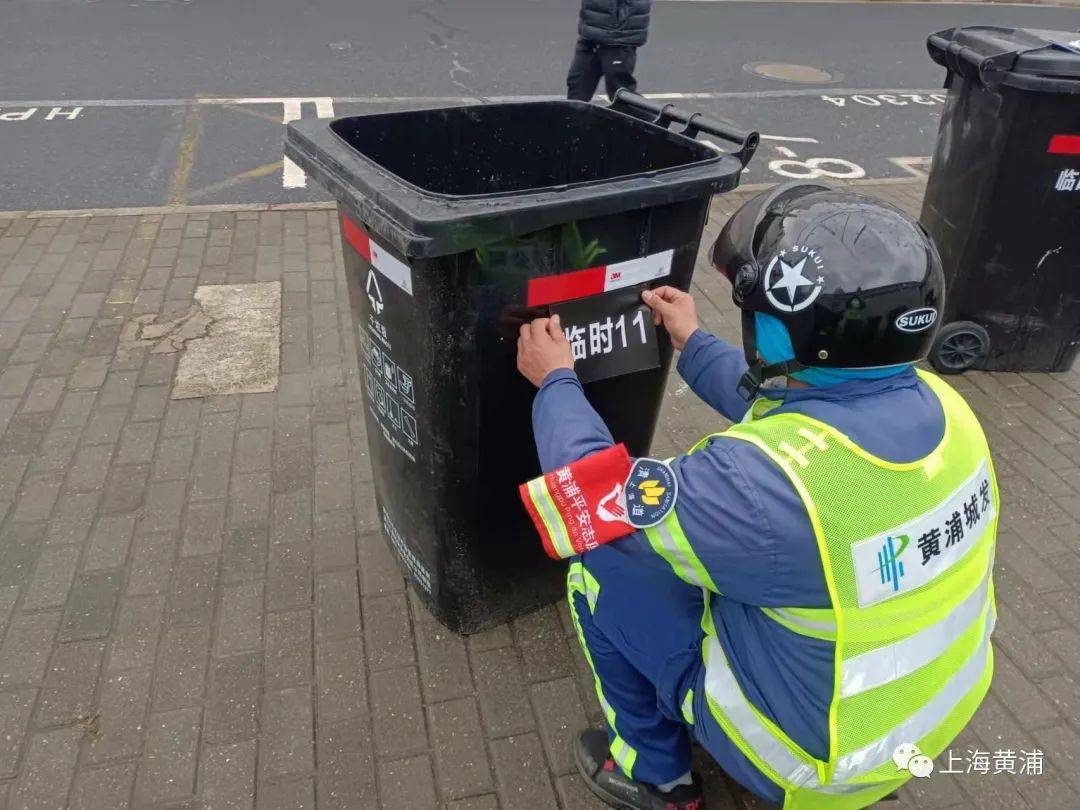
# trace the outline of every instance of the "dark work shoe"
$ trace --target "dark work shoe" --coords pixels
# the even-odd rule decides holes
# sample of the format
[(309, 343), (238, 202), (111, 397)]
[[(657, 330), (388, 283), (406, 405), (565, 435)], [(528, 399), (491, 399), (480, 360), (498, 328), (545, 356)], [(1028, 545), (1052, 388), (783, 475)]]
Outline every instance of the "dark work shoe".
[(601, 799), (611, 806), (628, 810), (704, 810), (705, 806), (703, 793), (697, 775), (693, 775), (693, 785), (678, 786), (666, 794), (652, 785), (628, 778), (619, 770), (610, 756), (607, 734), (603, 730), (589, 729), (580, 734), (575, 745), (575, 757), (578, 769), (590, 790)]

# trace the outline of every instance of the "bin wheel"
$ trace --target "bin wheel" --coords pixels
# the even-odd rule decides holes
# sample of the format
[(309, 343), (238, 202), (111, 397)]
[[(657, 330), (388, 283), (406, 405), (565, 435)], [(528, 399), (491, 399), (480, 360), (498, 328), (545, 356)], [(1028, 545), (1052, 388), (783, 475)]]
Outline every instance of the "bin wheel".
[(941, 328), (933, 343), (929, 358), (932, 365), (940, 374), (959, 374), (973, 367), (988, 354), (990, 343), (989, 335), (983, 327), (973, 322), (961, 321), (948, 324)]

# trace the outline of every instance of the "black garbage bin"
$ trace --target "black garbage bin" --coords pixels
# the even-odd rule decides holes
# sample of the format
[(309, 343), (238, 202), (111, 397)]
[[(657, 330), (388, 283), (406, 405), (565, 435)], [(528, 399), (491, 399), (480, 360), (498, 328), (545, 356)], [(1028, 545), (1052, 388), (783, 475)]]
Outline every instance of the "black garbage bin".
[(928, 37), (930, 57), (947, 68), (947, 94), (921, 217), (941, 252), (948, 283), (944, 322), (929, 359), (940, 372), (955, 373), (974, 367), (990, 370), (1064, 371), (1071, 367), (1080, 343), (1080, 33), (992, 27), (971, 27), (946, 30)]
[[(560, 308), (586, 380), (586, 394), (618, 439), (639, 455), (649, 448), (671, 357), (671, 346), (640, 310), (640, 290), (663, 282), (687, 289), (712, 194), (733, 188), (758, 142), (756, 133), (742, 134), (707, 120), (626, 95), (612, 109), (575, 102), (491, 104), (296, 122), (288, 127), (285, 153), (338, 199), (345, 267), (359, 360), (377, 505), (384, 533), (406, 575), (437, 618), (459, 632), (474, 632), (556, 600), (564, 591), (564, 567), (547, 558), (516, 493), (518, 484), (540, 474), (529, 418), (534, 388), (515, 371), (516, 338), (521, 322)], [(733, 144), (731, 154), (692, 140), (698, 131)]]

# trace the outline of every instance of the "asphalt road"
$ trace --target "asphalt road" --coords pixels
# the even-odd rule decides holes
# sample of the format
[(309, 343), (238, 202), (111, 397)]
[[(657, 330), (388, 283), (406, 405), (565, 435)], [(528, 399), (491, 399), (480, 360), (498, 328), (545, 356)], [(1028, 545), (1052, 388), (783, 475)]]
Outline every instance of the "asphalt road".
[[(320, 190), (300, 186), (304, 176), (281, 163), (282, 122), (289, 117), (324, 117), (515, 96), (559, 96), (575, 34), (577, 0), (464, 0), (407, 4), (380, 0), (171, 0), (139, 1), (0, 0), (0, 210), (320, 199)], [(924, 42), (929, 32), (961, 24), (1021, 25), (1072, 30), (1080, 29), (1080, 11), (1053, 7), (870, 3), (755, 3), (659, 0), (649, 42), (641, 52), (637, 71), (643, 90), (769, 136), (747, 174), (747, 183), (811, 175), (830, 177), (898, 177), (917, 170), (932, 147), (940, 107), (942, 71), (927, 58)], [(756, 76), (751, 68), (762, 61), (801, 65), (828, 73), (828, 80), (801, 84)]]

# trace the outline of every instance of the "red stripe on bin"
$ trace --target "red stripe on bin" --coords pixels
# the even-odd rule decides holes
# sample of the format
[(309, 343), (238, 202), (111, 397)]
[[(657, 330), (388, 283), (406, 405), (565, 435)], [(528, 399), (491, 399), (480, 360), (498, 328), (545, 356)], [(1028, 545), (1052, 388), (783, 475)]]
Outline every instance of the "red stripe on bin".
[(364, 259), (370, 263), (371, 257), (370, 240), (367, 234), (355, 223), (347, 217), (343, 215), (342, 219), (343, 227), (343, 234), (346, 240)]
[(1066, 135), (1058, 134), (1052, 136), (1048, 149), (1048, 153), (1052, 154), (1075, 155), (1080, 155), (1080, 135)]
[(606, 265), (562, 274), (531, 279), (528, 283), (527, 306), (540, 306), (598, 294), (604, 292), (605, 286)]

